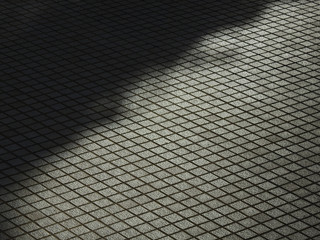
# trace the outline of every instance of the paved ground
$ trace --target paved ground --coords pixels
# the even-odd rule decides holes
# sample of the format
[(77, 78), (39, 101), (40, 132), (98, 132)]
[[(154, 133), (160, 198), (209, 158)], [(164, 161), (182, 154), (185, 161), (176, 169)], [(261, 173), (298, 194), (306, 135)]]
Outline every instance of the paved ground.
[(0, 5), (1, 85), (0, 239), (116, 239), (207, 239), (320, 239), (320, 120), (319, 41), (319, 1), (247, 1), (243, 0), (209, 1), (96, 1), (73, 1), (2, 1)]

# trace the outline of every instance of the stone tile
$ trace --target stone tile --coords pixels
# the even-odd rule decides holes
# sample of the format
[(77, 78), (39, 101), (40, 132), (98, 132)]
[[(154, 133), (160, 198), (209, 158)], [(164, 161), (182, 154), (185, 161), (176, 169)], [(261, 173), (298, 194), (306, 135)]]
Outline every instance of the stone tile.
[(317, 15), (320, 5), (314, 1), (201, 1), (187, 1), (162, 3), (158, 1), (143, 3), (126, 1), (109, 3), (94, 2), (89, 4), (79, 1), (46, 3), (42, 2), (8, 3), (0, 7), (4, 17), (0, 38), (2, 46), (0, 54), (2, 82), (0, 153), (0, 239), (248, 239), (315, 239), (320, 236), (319, 193), (319, 92)]

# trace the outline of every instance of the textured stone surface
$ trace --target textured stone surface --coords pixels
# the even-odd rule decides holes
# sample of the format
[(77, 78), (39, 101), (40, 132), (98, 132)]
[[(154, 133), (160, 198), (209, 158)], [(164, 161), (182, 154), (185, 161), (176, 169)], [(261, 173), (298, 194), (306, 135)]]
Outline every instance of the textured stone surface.
[(316, 239), (320, 237), (320, 156), (320, 120), (319, 43), (319, 1), (175, 1), (174, 2), (152, 1), (94, 1), (87, 3), (80, 1), (34, 1), (1, 3), (1, 84), (0, 221), (1, 239), (193, 239)]

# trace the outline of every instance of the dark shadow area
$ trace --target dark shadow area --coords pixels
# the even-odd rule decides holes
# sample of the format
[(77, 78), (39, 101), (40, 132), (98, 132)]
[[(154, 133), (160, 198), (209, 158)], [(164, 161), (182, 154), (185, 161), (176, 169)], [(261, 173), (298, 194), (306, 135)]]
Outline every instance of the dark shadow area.
[(0, 6), (1, 18), (0, 24), (1, 62), (0, 68), (1, 74), (1, 139), (1, 184), (7, 182), (7, 176), (11, 176), (27, 169), (28, 163), (52, 154), (53, 149), (58, 149), (64, 144), (76, 140), (79, 133), (88, 127), (116, 120), (126, 86), (135, 83), (146, 68), (159, 64), (166, 66), (174, 63), (183, 52), (187, 51), (198, 38), (206, 34), (245, 23), (253, 18), (268, 1), (234, 0), (226, 0), (206, 1), (202, 0), (162, 1), (70, 1), (14, 1)]

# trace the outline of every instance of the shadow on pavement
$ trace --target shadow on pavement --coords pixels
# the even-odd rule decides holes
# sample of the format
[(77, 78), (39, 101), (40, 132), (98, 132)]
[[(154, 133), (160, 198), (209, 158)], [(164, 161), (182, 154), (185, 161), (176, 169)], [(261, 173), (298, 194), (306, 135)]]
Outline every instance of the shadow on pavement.
[(89, 3), (84, 1), (14, 1), (0, 7), (2, 14), (0, 35), (1, 47), (1, 136), (1, 165), (2, 183), (6, 182), (6, 176), (14, 175), (24, 170), (29, 162), (48, 156), (65, 144), (76, 140), (80, 132), (89, 127), (116, 120), (125, 91), (124, 86), (135, 83), (146, 68), (159, 64), (166, 66), (174, 63), (182, 53), (190, 49), (195, 41), (203, 35), (244, 23), (255, 17), (266, 2), (258, 4), (253, 1), (247, 0), (185, 1), (132, 1), (93, 1)]

